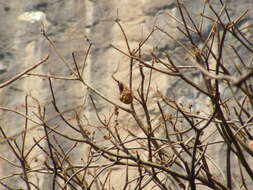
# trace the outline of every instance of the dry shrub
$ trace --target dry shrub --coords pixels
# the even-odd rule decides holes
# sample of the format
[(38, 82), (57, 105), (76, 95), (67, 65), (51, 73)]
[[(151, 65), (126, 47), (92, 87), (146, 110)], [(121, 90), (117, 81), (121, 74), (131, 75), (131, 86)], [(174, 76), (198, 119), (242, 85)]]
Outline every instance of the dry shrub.
[[(119, 87), (119, 100), (111, 100), (86, 82), (83, 77), (85, 62), (81, 65), (76, 60), (73, 52), (73, 65), (67, 65), (73, 76), (67, 77), (31, 73), (36, 67), (47, 61), (48, 57), (6, 82), (1, 84), (1, 88), (8, 86), (23, 76), (48, 78), (52, 100), (52, 104), (62, 124), (76, 135), (66, 134), (48, 122), (45, 110), (38, 99), (36, 121), (30, 118), (27, 112), (18, 113), (13, 109), (3, 108), (0, 109), (11, 111), (24, 117), (26, 122), (24, 131), (14, 137), (9, 137), (1, 127), (2, 143), (7, 143), (19, 162), (17, 163), (20, 172), (0, 179), (0, 184), (10, 190), (12, 185), (4, 182), (15, 176), (20, 176), (26, 186), (25, 189), (43, 189), (40, 182), (34, 180), (33, 175), (43, 176), (47, 175), (52, 178), (50, 185), (51, 189), (115, 189), (120, 179), (121, 189), (202, 189), (207, 188), (220, 190), (237, 189), (247, 189), (253, 178), (253, 172), (250, 158), (253, 154), (252, 143), (253, 138), (251, 132), (253, 113), (253, 95), (252, 80), (253, 70), (250, 62), (245, 62), (238, 50), (227, 41), (228, 36), (233, 39), (251, 55), (253, 51), (253, 45), (247, 36), (249, 28), (240, 28), (238, 24), (245, 16), (248, 11), (244, 12), (235, 19), (231, 20), (226, 6), (222, 6), (219, 13), (214, 9), (211, 2), (206, 1), (204, 10), (201, 16), (211, 22), (212, 26), (208, 35), (204, 35), (200, 26), (204, 23), (196, 23), (187, 9), (181, 2), (177, 1), (181, 18), (174, 18), (179, 24), (178, 31), (188, 39), (188, 43), (179, 42), (168, 32), (156, 25), (148, 37), (139, 43), (139, 49), (131, 50), (124, 30), (119, 20), (115, 21), (121, 30), (128, 48), (124, 50), (111, 46), (129, 58), (129, 84), (124, 84), (113, 77)], [(87, 104), (83, 104), (75, 110), (61, 110), (57, 105), (57, 97), (54, 91), (54, 79), (77, 81), (89, 90), (88, 96), (90, 105), (94, 108), (98, 122), (95, 126), (89, 122), (89, 117), (80, 111)], [(196, 110), (181, 103), (174, 96), (168, 96), (158, 89), (151, 88), (152, 83), (151, 78), (153, 71), (169, 77), (178, 78), (188, 84), (189, 88), (204, 96), (209, 103), (209, 110)], [(173, 60), (173, 56), (164, 51), (162, 57), (157, 56), (155, 52), (151, 52), (152, 64), (146, 62), (142, 59), (141, 50), (149, 38), (156, 32), (161, 32), (180, 45), (187, 55), (186, 65), (181, 65)], [(33, 129), (27, 128), (27, 121), (35, 123), (44, 130), (41, 139), (35, 139), (30, 147), (24, 149), (26, 142), (26, 137)], [(114, 111), (105, 117), (98, 110), (94, 96), (107, 102), (109, 107), (113, 107)], [(44, 161), (35, 166), (30, 165), (29, 154), (35, 149), (40, 150), (44, 155)], [(239, 64), (235, 64), (233, 72), (228, 69), (228, 60), (224, 55), (225, 49), (230, 49), (235, 57), (240, 60)], [(81, 163), (71, 159), (69, 155), (75, 155), (76, 148), (80, 145), (85, 145), (86, 152)], [(129, 129), (119, 117), (119, 112), (126, 112), (133, 120), (136, 129)], [(138, 89), (134, 89), (132, 76), (134, 64), (139, 68), (140, 83)], [(220, 155), (211, 155), (222, 145), (224, 151), (221, 165), (217, 159)], [(199, 83), (195, 83), (188, 74), (193, 72), (199, 72), (201, 79)], [(58, 142), (57, 137), (61, 138), (73, 145), (68, 150), (64, 149), (62, 144)], [(154, 118), (149, 108), (150, 100), (156, 105), (156, 117)], [(43, 29), (43, 34), (54, 49), (56, 47)], [(205, 12), (206, 8), (213, 13), (213, 17), (206, 17)], [(223, 96), (223, 89), (227, 89), (231, 92), (229, 97)], [(89, 44), (85, 59), (89, 55), (92, 45), (87, 38)], [(199, 48), (194, 37), (202, 42), (203, 46)], [(23, 143), (17, 144), (16, 139), (20, 135)], [(137, 110), (138, 106), (142, 110), (142, 114)], [(31, 106), (25, 103), (26, 110)], [(98, 139), (97, 133), (103, 134)], [(235, 170), (238, 176), (233, 175)], [(152, 89), (154, 96), (150, 95)]]

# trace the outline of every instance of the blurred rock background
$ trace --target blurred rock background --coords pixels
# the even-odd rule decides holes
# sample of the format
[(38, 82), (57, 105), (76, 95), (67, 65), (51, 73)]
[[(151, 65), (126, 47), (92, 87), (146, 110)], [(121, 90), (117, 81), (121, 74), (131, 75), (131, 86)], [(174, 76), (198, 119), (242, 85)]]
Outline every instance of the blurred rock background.
[[(69, 63), (73, 65), (71, 53), (76, 53), (78, 62), (82, 62), (88, 46), (85, 36), (89, 38), (93, 45), (84, 74), (88, 83), (106, 96), (117, 101), (118, 92), (116, 83), (110, 78), (119, 64), (119, 69), (115, 76), (120, 81), (128, 82), (128, 74), (129, 62), (128, 58), (115, 50), (109, 44), (113, 44), (123, 50), (128, 51), (121, 30), (114, 21), (117, 17), (126, 31), (131, 48), (138, 48), (138, 43), (147, 36), (155, 25), (159, 26), (184, 43), (186, 39), (176, 31), (176, 23), (166, 13), (168, 12), (177, 17), (179, 16), (175, 0), (134, 0), (24, 0), (20, 1), (16, 0), (0, 0), (0, 82), (4, 82), (25, 69), (41, 60), (49, 54), (51, 59), (36, 69), (33, 73), (53, 74), (59, 76), (69, 76), (70, 71), (44, 38), (41, 34), (42, 22), (49, 37), (53, 40), (60, 55)], [(54, 117), (55, 112), (50, 102), (52, 98), (50, 94), (48, 80), (36, 77), (25, 77), (6, 88), (0, 89), (0, 106), (24, 111), (25, 98), (28, 94), (28, 103), (35, 105), (29, 108), (30, 112), (38, 110), (38, 99), (41, 105), (46, 107), (46, 113), (52, 117), (48, 119), (51, 125), (60, 125), (59, 117)], [(175, 96), (177, 100), (182, 102), (186, 105), (192, 104), (196, 110), (204, 110), (208, 105), (205, 97), (188, 88), (186, 84), (175, 78), (155, 74), (154, 73), (153, 88), (159, 87), (161, 91), (170, 96)], [(73, 81), (53, 80), (53, 84), (57, 99), (57, 104), (62, 111), (75, 108), (83, 102), (87, 89), (77, 82)], [(151, 61), (149, 54), (152, 50), (162, 58), (164, 52), (170, 53), (176, 61), (184, 66), (184, 50), (160, 32), (156, 32), (145, 45), (142, 51), (144, 60)], [(24, 118), (7, 111), (0, 111), (0, 124), (8, 136), (18, 135), (24, 128)], [(252, 0), (243, 0), (239, 1), (227, 1), (229, 11), (233, 19), (237, 17), (246, 9), (253, 6)], [(202, 11), (204, 2), (200, 0), (184, 0), (185, 5), (191, 13), (195, 14), (195, 19), (200, 19), (199, 15)], [(0, 159), (0, 178), (16, 173), (15, 167), (9, 167), (4, 159)], [(4, 141), (0, 143), (0, 155), (12, 162), (17, 161)], [(31, 144), (27, 143), (28, 148), (33, 142), (33, 138), (40, 138), (43, 132), (42, 128), (36, 128), (29, 133), (28, 138)], [(40, 151), (32, 153), (31, 158), (37, 157), (36, 161), (32, 160), (34, 167), (39, 163), (43, 163), (46, 159)], [(50, 180), (47, 176), (35, 176), (35, 182), (39, 178), (43, 189), (48, 189), (47, 185)], [(253, 23), (253, 14), (252, 9), (240, 24), (245, 26)], [(85, 147), (79, 147), (73, 159), (79, 160), (85, 152)], [(12, 178), (8, 183), (13, 184), (13, 189), (22, 186), (19, 178)], [(106, 112), (104, 101), (95, 99), (100, 111)], [(87, 108), (85, 112), (92, 121), (96, 120), (91, 108)], [(239, 52), (245, 52), (244, 56), (245, 62), (253, 57), (238, 46)], [(204, 28), (207, 35), (212, 26), (206, 19)], [(200, 81), (200, 76), (197, 72), (191, 76), (194, 82)], [(213, 154), (218, 155), (223, 159), (222, 146), (220, 150), (213, 150)], [(219, 1), (213, 1), (213, 6), (219, 10), (221, 6)], [(65, 142), (60, 142), (67, 150), (71, 145)], [(68, 133), (69, 128), (59, 127), (63, 132)], [(36, 127), (30, 121), (28, 127)], [(135, 74), (134, 79), (138, 81), (139, 76)], [(211, 15), (210, 10), (205, 13)], [(120, 113), (122, 117), (124, 117), (124, 113)], [(36, 116), (30, 115), (36, 120)], [(226, 88), (223, 93), (226, 95)]]

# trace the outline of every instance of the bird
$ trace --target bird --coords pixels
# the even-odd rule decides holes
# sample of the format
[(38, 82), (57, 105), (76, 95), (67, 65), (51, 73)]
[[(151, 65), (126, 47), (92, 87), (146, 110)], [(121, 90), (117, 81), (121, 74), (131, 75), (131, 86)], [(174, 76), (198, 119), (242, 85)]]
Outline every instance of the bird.
[(119, 88), (120, 96), (119, 94), (119, 99), (122, 103), (127, 104), (131, 104), (133, 101), (133, 94), (131, 89), (129, 88), (124, 84), (118, 80), (113, 76), (112, 77), (117, 83)]

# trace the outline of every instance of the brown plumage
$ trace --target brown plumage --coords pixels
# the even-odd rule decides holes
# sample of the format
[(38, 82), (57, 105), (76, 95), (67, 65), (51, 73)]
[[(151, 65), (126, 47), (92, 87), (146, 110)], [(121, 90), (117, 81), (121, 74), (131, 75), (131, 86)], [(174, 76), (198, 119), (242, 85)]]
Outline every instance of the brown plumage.
[(113, 77), (113, 78), (118, 84), (120, 94), (119, 99), (122, 103), (127, 104), (128, 104), (132, 103), (133, 99), (133, 94), (131, 90), (132, 89), (130, 89), (125, 85), (124, 84)]
[(133, 99), (133, 95), (131, 90), (122, 83), (118, 83), (120, 92), (120, 98), (119, 98), (121, 102), (126, 103), (124, 104), (128, 104), (132, 103)]

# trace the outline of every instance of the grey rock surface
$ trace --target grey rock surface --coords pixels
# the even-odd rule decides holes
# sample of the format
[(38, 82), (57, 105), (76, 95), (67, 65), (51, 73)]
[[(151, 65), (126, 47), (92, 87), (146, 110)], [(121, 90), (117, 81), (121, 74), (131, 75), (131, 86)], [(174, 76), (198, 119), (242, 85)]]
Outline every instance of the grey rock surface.
[[(128, 81), (129, 59), (111, 47), (110, 43), (122, 50), (128, 51), (120, 29), (114, 20), (119, 18), (128, 38), (131, 48), (138, 48), (139, 42), (145, 38), (155, 25), (160, 27), (169, 32), (175, 38), (187, 44), (185, 37), (177, 32), (175, 21), (166, 14), (168, 12), (177, 18), (179, 14), (174, 0), (165, 1), (161, 0), (77, 0), (38, 0), (8, 1), (0, 0), (0, 82), (2, 83), (27, 68), (40, 61), (50, 53), (50, 60), (36, 68), (32, 73), (42, 73), (46, 75), (68, 76), (71, 72), (65, 63), (73, 65), (72, 52), (76, 53), (78, 62), (82, 62), (88, 46), (85, 36), (89, 38), (93, 45), (85, 68), (84, 77), (89, 84), (107, 97), (119, 103), (117, 85), (111, 77), (119, 64), (119, 68), (115, 78), (127, 83)], [(52, 117), (47, 118), (50, 125), (60, 126), (59, 130), (66, 134), (70, 134), (74, 137), (78, 135), (68, 128), (63, 126), (51, 103), (52, 97), (49, 88), (49, 83), (47, 79), (36, 77), (24, 77), (23, 79), (15, 82), (6, 88), (0, 89), (0, 107), (14, 108), (23, 113), (26, 95), (29, 103), (35, 105), (29, 108), (31, 118), (39, 122), (39, 120), (32, 112), (38, 110), (39, 105), (37, 99), (46, 109), (46, 114)], [(204, 110), (208, 108), (208, 103), (206, 97), (187, 87), (185, 83), (176, 78), (153, 73), (153, 90), (157, 87), (165, 94), (169, 96), (175, 96), (178, 101), (188, 105), (192, 104), (195, 110)], [(88, 89), (76, 81), (56, 80), (52, 80), (58, 106), (62, 110), (69, 110), (79, 107), (83, 102)], [(164, 51), (170, 53), (177, 62), (183, 65), (188, 65), (184, 62), (185, 52), (181, 47), (158, 30), (146, 43), (142, 51), (147, 55), (154, 50), (162, 59)], [(12, 112), (0, 110), (0, 124), (8, 136), (14, 136), (21, 143), (20, 133), (24, 130), (25, 119)], [(232, 19), (237, 18), (246, 8), (253, 7), (252, 0), (242, 0), (240, 1), (227, 1)], [(201, 19), (199, 15), (202, 11), (203, 1), (197, 0), (184, 0), (185, 5), (192, 13), (196, 14), (195, 20)], [(28, 127), (33, 128), (28, 135), (27, 148), (33, 144), (33, 138), (40, 139), (43, 135), (44, 130), (29, 121)], [(0, 180), (20, 170), (8, 166), (5, 160), (0, 159)], [(30, 162), (34, 169), (48, 159), (40, 150), (34, 150), (29, 157), (37, 159)], [(17, 162), (6, 143), (0, 142), (0, 155), (12, 162)], [(51, 189), (49, 185), (52, 178), (42, 174), (39, 176), (33, 176), (33, 182), (39, 179), (42, 189)], [(106, 113), (112, 111), (113, 107), (108, 107), (106, 103), (98, 97), (94, 96), (99, 111)], [(81, 163), (81, 158), (86, 152), (86, 146), (79, 146), (75, 155), (71, 155), (73, 160)], [(55, 44), (57, 51), (49, 46), (48, 42), (41, 34), (42, 22), (46, 31)], [(92, 105), (82, 110), (93, 123), (97, 122)], [(221, 165), (224, 153), (223, 147), (218, 150), (212, 150), (211, 155), (215, 155)], [(18, 177), (3, 182), (13, 184), (13, 188), (19, 188), (24, 186)], [(242, 20), (239, 25), (252, 25), (253, 15), (252, 9), (247, 15), (246, 19)], [(244, 49), (237, 44), (233, 44), (241, 52), (245, 52), (244, 60), (249, 61), (253, 57)], [(120, 189), (119, 177), (125, 172), (120, 170), (114, 177), (115, 189)], [(137, 73), (138, 67), (134, 67), (134, 89), (138, 88), (140, 78)], [(201, 81), (200, 73), (194, 73), (190, 76), (195, 83)], [(68, 150), (72, 145), (59, 138), (59, 143), (63, 145), (64, 149)], [(203, 28), (207, 35), (211, 28), (211, 24), (206, 21)], [(127, 125), (131, 119), (124, 113), (120, 113)], [(151, 111), (155, 110), (155, 101), (149, 105)], [(219, 1), (214, 1), (214, 6), (219, 10), (220, 6)], [(227, 56), (236, 63), (241, 60), (235, 60), (228, 52)], [(223, 96), (231, 96), (225, 88)], [(97, 132), (97, 137), (102, 137), (102, 133)], [(199, 46), (203, 45), (197, 38), (193, 40), (199, 41)], [(225, 63), (230, 70), (229, 63)], [(46, 146), (42, 142), (40, 146)], [(150, 57), (144, 58), (148, 61)], [(132, 122), (131, 127), (135, 127)], [(211, 15), (211, 12), (206, 12)]]

